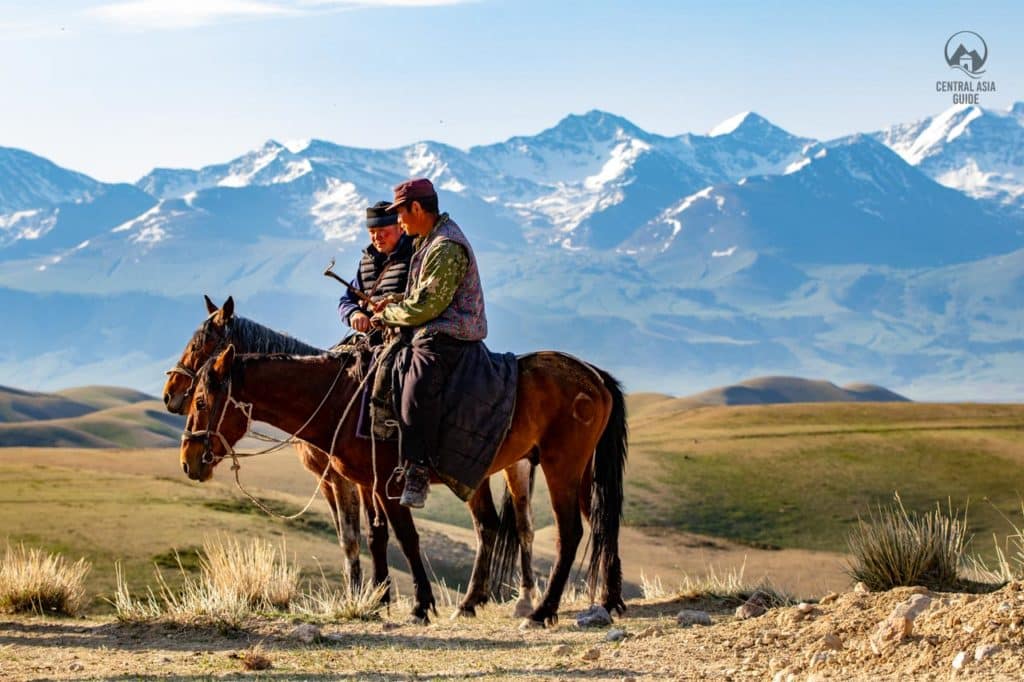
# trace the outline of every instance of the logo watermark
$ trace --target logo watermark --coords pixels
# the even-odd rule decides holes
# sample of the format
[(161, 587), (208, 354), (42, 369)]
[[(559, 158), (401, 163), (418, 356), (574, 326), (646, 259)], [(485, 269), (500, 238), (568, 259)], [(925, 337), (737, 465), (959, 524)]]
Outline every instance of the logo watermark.
[(946, 42), (944, 52), (945, 61), (950, 68), (962, 72), (970, 80), (936, 80), (936, 92), (951, 92), (953, 104), (980, 104), (980, 93), (997, 91), (995, 81), (984, 80), (980, 77), (986, 72), (984, 68), (989, 56), (989, 52), (987, 44), (981, 35), (972, 31), (960, 31), (950, 36)]

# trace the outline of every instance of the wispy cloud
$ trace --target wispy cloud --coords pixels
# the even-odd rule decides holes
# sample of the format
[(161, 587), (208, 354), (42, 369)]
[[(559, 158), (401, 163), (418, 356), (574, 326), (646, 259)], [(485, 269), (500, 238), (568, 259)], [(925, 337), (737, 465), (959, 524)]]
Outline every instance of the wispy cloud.
[(382, 8), (416, 8), (465, 4), (475, 0), (280, 0), (276, 1), (256, 0), (126, 0), (99, 5), (86, 10), (87, 14), (95, 18), (126, 27), (140, 29), (173, 29), (188, 28), (229, 21), (265, 19), (279, 17), (319, 14), (350, 10)]

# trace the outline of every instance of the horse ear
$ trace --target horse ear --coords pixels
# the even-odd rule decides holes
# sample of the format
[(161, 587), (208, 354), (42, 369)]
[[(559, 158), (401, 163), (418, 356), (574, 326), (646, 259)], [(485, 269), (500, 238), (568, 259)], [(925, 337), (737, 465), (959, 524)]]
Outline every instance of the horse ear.
[(223, 380), (230, 372), (235, 354), (235, 350), (233, 344), (229, 344), (229, 346), (218, 356), (213, 365), (212, 370), (217, 377)]
[(212, 314), (218, 310), (218, 308), (208, 296), (204, 294), (204, 299), (208, 314)]
[(234, 304), (233, 297), (229, 296), (225, 302), (222, 308), (222, 322), (228, 322), (232, 318), (234, 311)]

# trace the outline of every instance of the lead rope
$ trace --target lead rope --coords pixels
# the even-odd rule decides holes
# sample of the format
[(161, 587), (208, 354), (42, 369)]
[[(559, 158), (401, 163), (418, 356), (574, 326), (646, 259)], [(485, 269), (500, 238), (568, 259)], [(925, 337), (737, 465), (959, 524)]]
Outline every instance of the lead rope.
[[(327, 463), (310, 498), (302, 509), (295, 514), (284, 515), (270, 509), (251, 493), (241, 484), (239, 474), (240, 469), (239, 456), (253, 456), (280, 449), (280, 445), (262, 452), (252, 453), (236, 453), (233, 447), (228, 450), (233, 462), (232, 468), (236, 484), (240, 491), (261, 510), (271, 516), (284, 520), (293, 520), (301, 516), (312, 506), (331, 467), (331, 458), (340, 430), (356, 400), (361, 396), (362, 390), (371, 374), (374, 362), (371, 358), (371, 362), (363, 379), (358, 386), (342, 415), (335, 430), (327, 456)], [(327, 393), (314, 413), (306, 422), (285, 444), (290, 443), (300, 431), (308, 425), (316, 414), (321, 409), (332, 392), (344, 368), (343, 362), (339, 372)], [(252, 407), (250, 402), (248, 411), (244, 411), (249, 421), (247, 426), (251, 426), (252, 419), (251, 415)], [(230, 395), (230, 384), (228, 398), (240, 406)], [(374, 473), (376, 478), (376, 465), (374, 461)], [(223, 418), (225, 410), (222, 414), (221, 422)], [(218, 434), (220, 429), (218, 423)]]

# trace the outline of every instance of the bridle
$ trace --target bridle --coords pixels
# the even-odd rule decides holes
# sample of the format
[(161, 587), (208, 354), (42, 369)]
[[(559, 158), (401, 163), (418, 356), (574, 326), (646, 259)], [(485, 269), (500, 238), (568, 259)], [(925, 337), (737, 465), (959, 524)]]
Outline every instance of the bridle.
[[(182, 395), (183, 401), (187, 401), (194, 391), (198, 377), (198, 369), (193, 369), (187, 366), (179, 359), (173, 368), (165, 371), (165, 375), (181, 374), (188, 377), (190, 381), (189, 385)], [(227, 346), (232, 334), (232, 327), (230, 322), (224, 325), (224, 330), (210, 354), (211, 358), (216, 356)], [(215, 312), (210, 314), (203, 324), (201, 337), (198, 341), (199, 345), (204, 346), (210, 333), (210, 323)]]
[[(220, 415), (215, 429), (211, 430), (209, 426), (212, 422), (212, 418), (208, 420), (207, 428), (197, 431), (192, 431), (186, 426), (183, 430), (181, 437), (182, 442), (200, 441), (204, 448), (200, 461), (204, 465), (216, 464), (227, 457), (234, 457), (238, 454), (220, 431), (227, 411), (228, 403), (233, 404), (241, 410), (251, 424), (252, 405), (240, 403), (232, 395), (232, 379), (230, 375), (227, 379), (227, 388), (220, 411)], [(213, 451), (213, 436), (219, 439), (225, 451), (224, 455), (216, 455)], [(216, 414), (216, 399), (213, 407), (210, 411), (210, 415)], [(215, 357), (211, 357), (208, 363), (213, 361)]]

